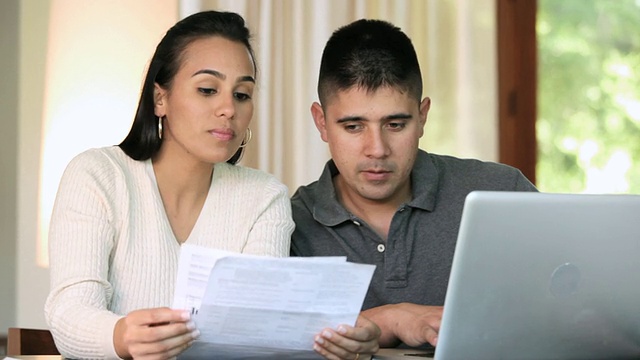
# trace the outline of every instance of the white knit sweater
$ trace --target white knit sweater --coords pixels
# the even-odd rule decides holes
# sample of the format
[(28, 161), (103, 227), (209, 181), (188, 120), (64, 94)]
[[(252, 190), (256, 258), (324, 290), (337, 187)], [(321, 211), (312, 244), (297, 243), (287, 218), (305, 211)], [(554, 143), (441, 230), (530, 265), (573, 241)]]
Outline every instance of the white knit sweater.
[[(45, 316), (62, 356), (69, 358), (117, 358), (113, 343), (114, 326), (118, 319), (136, 309), (170, 306), (173, 296), (180, 247), (169, 224), (157, 186), (151, 161), (136, 161), (127, 156), (118, 146), (86, 151), (71, 161), (62, 177), (51, 220), (49, 239), (51, 288), (45, 307)], [(290, 237), (294, 227), (287, 188), (272, 175), (253, 169), (221, 163), (215, 165), (210, 190), (197, 222), (186, 242), (235, 252), (283, 257), (289, 255)]]

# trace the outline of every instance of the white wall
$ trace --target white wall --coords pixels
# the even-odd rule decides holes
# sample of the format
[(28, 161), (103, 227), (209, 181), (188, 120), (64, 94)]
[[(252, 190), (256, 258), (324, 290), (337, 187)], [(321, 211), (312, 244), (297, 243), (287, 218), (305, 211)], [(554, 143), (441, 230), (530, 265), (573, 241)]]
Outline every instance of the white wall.
[[(0, 80), (0, 162), (0, 275), (0, 334), (6, 333), (7, 328), (12, 326), (46, 328), (43, 312), (44, 303), (49, 290), (49, 269), (37, 265), (39, 207), (42, 196), (39, 192), (42, 175), (43, 124), (46, 119), (47, 102), (54, 101), (47, 96), (47, 79), (56, 78), (46, 60), (52, 58), (51, 51), (69, 51), (69, 47), (52, 49), (50, 39), (57, 30), (49, 28), (51, 15), (75, 7), (89, 6), (82, 14), (82, 18), (72, 17), (65, 21), (78, 23), (90, 21), (117, 34), (119, 29), (123, 35), (109, 46), (127, 50), (113, 52), (112, 57), (121, 57), (124, 52), (132, 65), (126, 70), (134, 72), (133, 84), (124, 84), (120, 91), (130, 93), (135, 104), (146, 64), (161, 36), (177, 20), (178, 0), (93, 0), (89, 4), (84, 0), (1, 0), (0, 5)], [(67, 129), (68, 142), (89, 136), (86, 130)], [(87, 32), (79, 32), (97, 43), (103, 39)], [(88, 88), (99, 96), (100, 84), (93, 84)], [(99, 116), (86, 116), (86, 122), (101, 121)], [(97, 111), (108, 120), (109, 112)], [(131, 28), (140, 28), (140, 33), (130, 33)], [(108, 73), (112, 67), (104, 67), (104, 73)], [(96, 142), (93, 146), (104, 145)], [(133, 120), (133, 110), (129, 116)]]
[(16, 270), (15, 266), (17, 219), (16, 209), (17, 201), (17, 173), (18, 97), (18, 76), (17, 71), (18, 63), (19, 35), (18, 31), (19, 23), (19, 0), (5, 0), (0, 2), (0, 67), (0, 232), (0, 334), (5, 334), (7, 328), (15, 323), (15, 308)]
[(38, 232), (38, 212), (39, 196), (38, 191), (40, 171), (40, 157), (42, 138), (42, 119), (45, 88), (44, 83), (47, 46), (50, 0), (20, 0), (20, 61), (18, 69), (19, 83), (18, 102), (19, 106), (18, 141), (18, 166), (17, 247), (17, 274), (15, 326), (41, 328), (46, 327), (43, 312), (44, 301), (49, 290), (49, 276), (48, 269), (36, 266), (37, 257), (36, 248)]

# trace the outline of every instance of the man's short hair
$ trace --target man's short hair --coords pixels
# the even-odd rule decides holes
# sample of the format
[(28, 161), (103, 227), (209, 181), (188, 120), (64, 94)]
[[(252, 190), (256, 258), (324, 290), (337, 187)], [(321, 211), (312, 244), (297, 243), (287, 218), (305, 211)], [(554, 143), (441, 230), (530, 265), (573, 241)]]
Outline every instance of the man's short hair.
[(370, 91), (374, 91), (381, 87), (391, 87), (406, 91), (420, 103), (422, 95), (422, 81), (420, 69), (416, 53), (410, 39), (401, 29), (386, 21), (378, 20), (362, 19), (337, 29), (328, 40), (323, 52), (320, 69), (318, 87), (318, 96), (322, 104), (339, 91), (350, 89), (355, 86)]

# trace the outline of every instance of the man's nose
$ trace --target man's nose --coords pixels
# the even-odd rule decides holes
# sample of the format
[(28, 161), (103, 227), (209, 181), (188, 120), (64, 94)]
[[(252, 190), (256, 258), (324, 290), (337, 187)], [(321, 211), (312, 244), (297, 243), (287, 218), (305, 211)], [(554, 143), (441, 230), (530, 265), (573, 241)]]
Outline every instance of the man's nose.
[(365, 152), (366, 156), (374, 158), (383, 158), (389, 155), (389, 148), (386, 137), (382, 131), (378, 129), (372, 129), (368, 131), (366, 142)]

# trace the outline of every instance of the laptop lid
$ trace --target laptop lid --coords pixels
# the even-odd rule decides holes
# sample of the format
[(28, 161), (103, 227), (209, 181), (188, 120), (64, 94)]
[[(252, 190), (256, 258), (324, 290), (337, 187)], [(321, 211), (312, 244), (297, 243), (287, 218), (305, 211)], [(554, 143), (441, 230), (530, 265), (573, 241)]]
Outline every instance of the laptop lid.
[(507, 192), (472, 192), (466, 199), (444, 307), (443, 317), (435, 356), (436, 360), (461, 359), (592, 359), (640, 358), (640, 195), (584, 195)]

